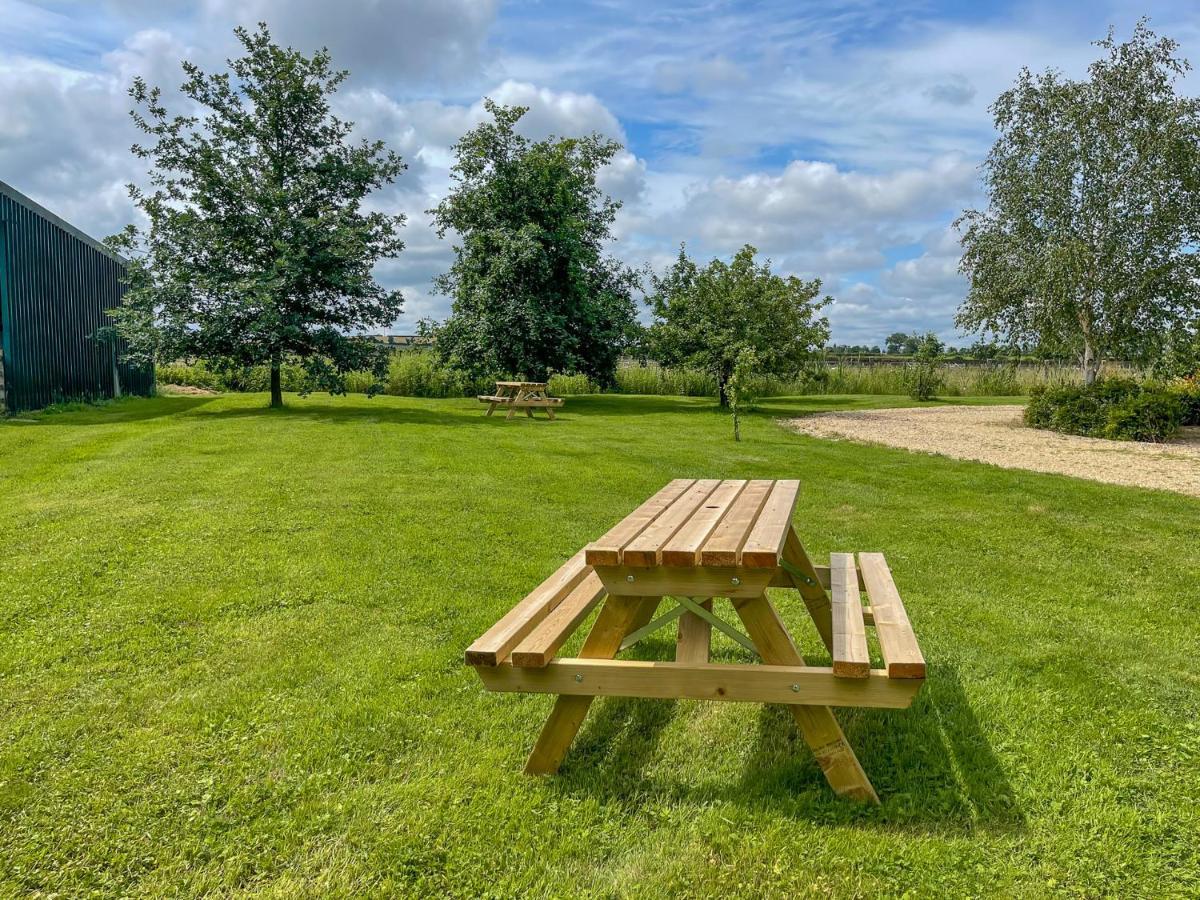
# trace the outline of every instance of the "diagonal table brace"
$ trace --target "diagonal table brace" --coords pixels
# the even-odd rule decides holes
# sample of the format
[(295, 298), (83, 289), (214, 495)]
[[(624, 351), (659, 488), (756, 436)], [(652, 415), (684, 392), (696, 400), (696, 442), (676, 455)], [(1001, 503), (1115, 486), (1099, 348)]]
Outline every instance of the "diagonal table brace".
[(627, 649), (651, 633), (676, 620), (685, 613), (689, 612), (706, 621), (757, 656), (757, 649), (751, 640), (703, 606), (689, 597), (675, 597), (679, 605), (642, 628), (630, 633), (621, 644), (620, 649)]
[(795, 579), (803, 583), (812, 587), (820, 587), (819, 583), (795, 565), (785, 559), (781, 559), (779, 563), (784, 570)]
[(681, 617), (688, 609), (681, 604), (664, 614), (656, 618), (648, 624), (628, 634), (621, 643), (619, 648), (622, 652), (632, 646), (648, 635)]

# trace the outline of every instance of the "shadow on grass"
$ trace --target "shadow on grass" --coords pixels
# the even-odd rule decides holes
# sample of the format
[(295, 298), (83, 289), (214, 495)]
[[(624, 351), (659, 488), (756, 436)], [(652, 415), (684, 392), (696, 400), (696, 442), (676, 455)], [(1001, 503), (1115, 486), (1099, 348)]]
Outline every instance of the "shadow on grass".
[(200, 413), (197, 417), (206, 421), (257, 419), (264, 421), (311, 421), (335, 425), (373, 423), (446, 426), (459, 425), (490, 425), (504, 422), (503, 417), (486, 418), (483, 413), (467, 408), (429, 409), (417, 407), (402, 407), (381, 404), (377, 405), (307, 405), (301, 406), (287, 405), (277, 410), (267, 406), (251, 407), (235, 407)]
[(562, 410), (596, 414), (608, 414), (624, 416), (672, 413), (709, 413), (724, 412), (713, 398), (660, 395), (593, 394), (566, 397)]
[(597, 702), (575, 745), (571, 748), (558, 783), (561, 790), (571, 794), (591, 793), (603, 801), (622, 803), (655, 799), (684, 802), (724, 801), (812, 822), (935, 831), (1023, 830), (1026, 822), (1013, 790), (974, 713), (954, 667), (934, 666), (914, 704), (908, 710), (838, 709), (836, 715), (883, 803), (877, 809), (834, 797), (786, 707), (764, 705), (741, 778), (732, 785), (696, 784), (685, 779), (644, 774), (665, 728), (679, 709), (676, 701), (615, 698)]
[(17, 413), (7, 420), (0, 419), (6, 425), (30, 427), (39, 426), (75, 426), (107, 425), (145, 421), (174, 416), (189, 412), (213, 401), (218, 398), (214, 396), (164, 396), (155, 398), (128, 397), (113, 401), (93, 404), (68, 404), (39, 411)]

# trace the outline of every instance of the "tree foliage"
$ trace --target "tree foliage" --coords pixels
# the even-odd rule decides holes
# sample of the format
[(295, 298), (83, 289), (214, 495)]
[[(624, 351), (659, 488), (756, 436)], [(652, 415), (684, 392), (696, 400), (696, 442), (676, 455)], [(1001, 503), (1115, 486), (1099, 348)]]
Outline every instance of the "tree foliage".
[(1175, 81), (1190, 68), (1171, 39), (1157, 37), (1142, 19), (1128, 42), (1116, 44), (1111, 33), (1097, 44), (1108, 52), (1090, 66), (1087, 80), (1073, 81), (1052, 70), (1035, 76), (1026, 69), (992, 107), (999, 136), (983, 166), (990, 205), (986, 211), (969, 210), (958, 220), (964, 252), (961, 269), (970, 277), (970, 291), (957, 316), (958, 325), (968, 330), (985, 329), (1018, 342), (1033, 342), (1048, 352), (1078, 354), (1087, 383), (1095, 379), (1101, 360), (1118, 355), (1133, 358), (1153, 357), (1165, 337), (1200, 311), (1200, 259), (1195, 252), (1200, 235), (1200, 101), (1176, 94)]
[(438, 288), (453, 299), (451, 316), (436, 330), (438, 351), (448, 364), (473, 376), (507, 374), (544, 380), (551, 372), (583, 373), (604, 386), (612, 382), (619, 357), (635, 326), (632, 292), (638, 282), (635, 272), (602, 252), (620, 205), (597, 186), (597, 176), (621, 146), (598, 135), (532, 141), (515, 131), (526, 107), (505, 107), (487, 99), (485, 106), (491, 117), (456, 142), (452, 192), (431, 212), (440, 237), (454, 230), (459, 241), (451, 270), (437, 279)]
[(829, 338), (829, 320), (817, 314), (832, 298), (820, 298), (821, 280), (805, 281), (795, 276), (784, 277), (771, 273), (769, 260), (760, 265), (755, 264), (756, 248), (746, 244), (728, 264), (716, 258), (701, 268), (681, 248), (676, 262), (664, 275), (652, 277), (653, 292), (647, 297), (654, 319), (646, 338), (654, 358), (666, 365), (684, 365), (704, 369), (716, 377), (722, 406), (728, 405), (728, 385), (742, 350), (753, 349), (757, 374), (793, 375)]
[(350, 142), (351, 124), (332, 116), (328, 100), (348, 74), (333, 69), (327, 51), (309, 57), (274, 44), (264, 24), (256, 31), (236, 30), (246, 55), (228, 62), (230, 71), (210, 74), (185, 61), (182, 94), (196, 109), (195, 114), (169, 115), (159, 90), (136, 78), (130, 93), (135, 103), (132, 118), (150, 142), (133, 150), (152, 164), (149, 193), (130, 186), (131, 196), (150, 222), (144, 236), (132, 225), (110, 243), (132, 257), (128, 291), (115, 315), (117, 332), (129, 342), (130, 354), (140, 359), (202, 358), (220, 369), (268, 363), (272, 370), (272, 405), (282, 405), (279, 368), (289, 356), (302, 360), (319, 386), (340, 389), (342, 372), (387, 363), (370, 342), (347, 337), (347, 330), (391, 325), (403, 307), (399, 292), (382, 289), (371, 274), (377, 260), (397, 256), (403, 246), (396, 233), (404, 217), (362, 210), (367, 195), (396, 178), (405, 165), (380, 142)]

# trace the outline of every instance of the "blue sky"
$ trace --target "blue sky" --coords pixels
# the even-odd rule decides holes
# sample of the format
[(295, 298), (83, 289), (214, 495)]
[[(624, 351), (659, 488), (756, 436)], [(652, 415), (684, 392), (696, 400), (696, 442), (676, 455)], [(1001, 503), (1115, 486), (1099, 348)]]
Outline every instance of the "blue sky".
[[(213, 68), (234, 50), (233, 25), (265, 20), (281, 40), (305, 50), (326, 46), (353, 76), (338, 99), (338, 112), (357, 122), (361, 134), (384, 139), (410, 163), (406, 174), (375, 203), (408, 213), (405, 253), (380, 267), (380, 279), (405, 291), (406, 311), (395, 330), (408, 332), (422, 316), (445, 316), (449, 300), (431, 293), (431, 280), (450, 262), (449, 242), (437, 240), (424, 213), (446, 190), (451, 143), (483, 117), (482, 97), (530, 106), (524, 128), (533, 136), (599, 131), (619, 139), (626, 148), (604, 175), (604, 187), (624, 202), (612, 251), (632, 264), (667, 265), (682, 240), (696, 257), (727, 256), (751, 242), (781, 270), (821, 279), (836, 301), (830, 312), (834, 342), (878, 343), (891, 331), (932, 329), (951, 342), (962, 342), (951, 320), (964, 291), (951, 222), (962, 209), (980, 203), (978, 167), (993, 138), (988, 106), (1024, 66), (1081, 75), (1110, 24), (1123, 38), (1142, 14), (1200, 64), (1200, 17), (1193, 3), (852, 3), (479, 2), (472, 0), (106, 0), (0, 0), (0, 177), (90, 233), (103, 236), (135, 219), (123, 186), (145, 175), (128, 148), (134, 140), (125, 89), (137, 73), (170, 91), (179, 85), (181, 57)], [(1200, 93), (1194, 73), (1182, 87)]]

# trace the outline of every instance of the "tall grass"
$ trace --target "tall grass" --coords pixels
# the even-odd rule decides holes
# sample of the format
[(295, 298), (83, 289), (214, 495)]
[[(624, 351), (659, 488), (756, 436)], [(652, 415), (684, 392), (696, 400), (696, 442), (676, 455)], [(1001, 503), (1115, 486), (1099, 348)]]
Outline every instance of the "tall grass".
[[(908, 391), (905, 365), (838, 361), (834, 366), (816, 362), (790, 379), (764, 375), (750, 380), (750, 394), (759, 397), (770, 397), (833, 394), (905, 395)], [(943, 380), (938, 396), (1021, 396), (1042, 385), (1052, 387), (1080, 383), (1078, 368), (1060, 364), (1035, 365), (994, 363), (974, 364), (951, 363), (938, 366)], [(492, 392), (496, 378), (474, 380), (444, 367), (431, 350), (410, 350), (393, 354), (383, 392), (394, 395), (435, 398), (466, 397)], [(711, 397), (717, 394), (717, 382), (711, 374), (694, 369), (665, 367), (628, 361), (618, 367), (611, 393)], [(202, 363), (161, 365), (157, 369), (159, 383), (192, 385), (223, 391), (266, 391), (269, 372), (262, 366), (231, 374), (215, 373)], [(599, 386), (584, 374), (554, 374), (549, 380), (549, 392), (557, 397), (601, 392)], [(289, 365), (283, 371), (284, 390), (297, 391), (303, 388), (304, 374), (300, 367)], [(348, 374), (347, 389), (353, 393), (365, 393), (375, 381), (369, 372)], [(1132, 377), (1138, 374), (1122, 366), (1108, 366), (1105, 375)]]

